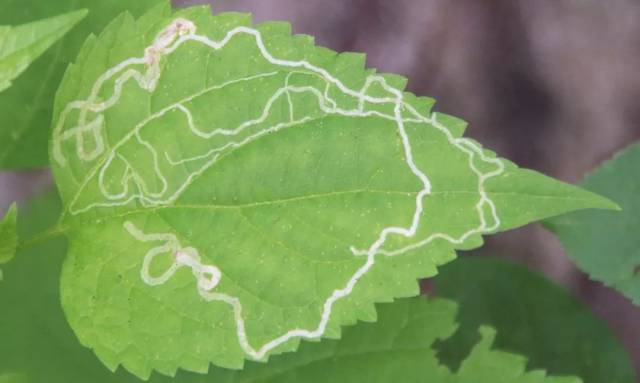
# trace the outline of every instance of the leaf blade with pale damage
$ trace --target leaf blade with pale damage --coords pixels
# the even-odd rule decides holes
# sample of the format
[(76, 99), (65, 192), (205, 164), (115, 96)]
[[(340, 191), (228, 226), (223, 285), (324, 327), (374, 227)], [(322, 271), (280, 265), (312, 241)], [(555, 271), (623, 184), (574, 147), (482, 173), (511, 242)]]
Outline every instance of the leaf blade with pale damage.
[(52, 1), (30, 0), (3, 0), (0, 15), (0, 25), (28, 24), (34, 20), (51, 18), (57, 15), (77, 12), (82, 9), (86, 9), (90, 12), (57, 43), (47, 50), (26, 69), (24, 73), (14, 80), (12, 86), (0, 94), (0, 119), (12, 122), (1, 127), (0, 132), (0, 169), (26, 169), (47, 167), (49, 163), (47, 151), (47, 145), (55, 95), (67, 66), (77, 55), (83, 43), (88, 36), (101, 30), (118, 14), (125, 11), (140, 15), (152, 5), (157, 3), (161, 0), (138, 0), (134, 1), (118, 0), (103, 1), (85, 0), (58, 0)]
[[(178, 368), (206, 372), (210, 362), (222, 367), (241, 368), (245, 358), (258, 359), (296, 349), (301, 339), (338, 338), (343, 325), (376, 318), (374, 303), (419, 294), (416, 279), (435, 275), (437, 266), (455, 258), (455, 250), (477, 247), (485, 234), (512, 227), (501, 223), (500, 214), (516, 215), (519, 205), (507, 202), (498, 212), (492, 194), (500, 195), (501, 186), (488, 189), (491, 180), (505, 173), (518, 174), (519, 169), (463, 137), (460, 121), (430, 112), (433, 101), (404, 92), (401, 78), (364, 69), (364, 56), (338, 53), (315, 47), (309, 36), (290, 36), (287, 24), (271, 23), (253, 26), (247, 15), (229, 13), (211, 16), (208, 8), (190, 8), (173, 13), (161, 6), (137, 21), (127, 15), (120, 16), (99, 36), (88, 40), (76, 63), (70, 67), (56, 100), (51, 148), (54, 174), (66, 209), (62, 220), (71, 244), (62, 277), (62, 301), (70, 321), (82, 343), (92, 348), (106, 365), (113, 369), (120, 365), (144, 378), (154, 370), (173, 376)], [(556, 194), (573, 203), (547, 202), (553, 207), (516, 221), (518, 225), (552, 214), (583, 207), (602, 207), (602, 199), (564, 186)]]
[[(241, 372), (212, 367), (206, 376), (181, 370), (174, 379), (155, 373), (148, 380), (152, 383), (194, 383), (211, 382), (226, 383), (346, 382), (385, 383), (393, 379), (409, 382), (429, 381), (435, 383), (468, 382), (470, 377), (479, 377), (493, 371), (487, 383), (513, 383), (523, 379), (547, 383), (555, 382), (554, 377), (547, 377), (540, 370), (527, 372), (524, 358), (498, 351), (493, 347), (491, 329), (483, 328), (481, 341), (474, 345), (474, 351), (467, 359), (463, 368), (454, 372), (440, 363), (433, 348), (435, 342), (449, 338), (456, 332), (456, 302), (442, 299), (421, 298), (401, 299), (393, 303), (379, 304), (377, 323), (363, 323), (345, 328), (344, 336), (339, 340), (303, 344), (297, 353), (274, 356), (268, 364), (249, 362)], [(21, 253), (18, 259), (9, 265), (10, 274), (14, 277), (6, 281), (0, 290), (0, 306), (12, 306), (0, 318), (0, 371), (10, 371), (9, 377), (22, 377), (27, 382), (65, 383), (72, 382), (117, 383), (134, 383), (142, 381), (121, 369), (113, 373), (106, 369), (89, 350), (79, 345), (65, 319), (59, 301), (57, 276), (63, 261), (65, 250), (64, 240), (58, 239), (42, 243)], [(49, 192), (27, 204), (21, 225), (21, 234), (28, 237), (44, 227), (55, 223), (61, 205), (54, 193)]]

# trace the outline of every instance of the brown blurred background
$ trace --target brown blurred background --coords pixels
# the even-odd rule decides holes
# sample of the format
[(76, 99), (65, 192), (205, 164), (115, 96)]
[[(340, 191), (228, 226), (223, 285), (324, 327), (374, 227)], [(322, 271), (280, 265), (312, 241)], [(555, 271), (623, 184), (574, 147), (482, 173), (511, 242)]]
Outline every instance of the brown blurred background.
[[(437, 110), (464, 118), (471, 123), (467, 134), (520, 165), (538, 170), (557, 178), (575, 183), (602, 161), (640, 137), (640, 77), (636, 72), (640, 67), (640, 1), (626, 0), (386, 0), (175, 0), (178, 5), (212, 3), (215, 12), (228, 10), (252, 12), (255, 21), (286, 20), (291, 22), (294, 32), (314, 35), (318, 44), (340, 51), (358, 51), (368, 53), (368, 66), (409, 77), (409, 91), (438, 99)], [(637, 370), (640, 365), (640, 311), (626, 299), (597, 283), (590, 281), (570, 263), (556, 240), (537, 224), (522, 229), (489, 238), (483, 252), (516, 260), (542, 272), (570, 289), (611, 325), (632, 354)], [(13, 200), (22, 200), (51, 181), (47, 171), (25, 173), (0, 173), (0, 212)]]

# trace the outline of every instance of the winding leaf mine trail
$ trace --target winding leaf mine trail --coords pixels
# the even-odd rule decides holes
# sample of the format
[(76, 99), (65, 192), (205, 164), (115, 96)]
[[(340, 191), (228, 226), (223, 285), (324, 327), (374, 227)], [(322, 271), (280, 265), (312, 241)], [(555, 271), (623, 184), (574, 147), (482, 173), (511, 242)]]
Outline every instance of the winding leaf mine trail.
[[(211, 166), (223, 150), (242, 146), (269, 133), (305, 123), (309, 118), (294, 119), (291, 95), (297, 93), (308, 93), (317, 98), (319, 107), (327, 114), (364, 117), (374, 116), (394, 121), (402, 141), (406, 164), (423, 186), (415, 198), (415, 209), (410, 227), (385, 227), (368, 249), (350, 249), (355, 256), (366, 256), (366, 260), (342, 288), (335, 289), (324, 303), (321, 318), (315, 330), (294, 328), (257, 348), (252, 347), (247, 337), (240, 299), (213, 291), (224, 274), (215, 266), (203, 264), (197, 250), (192, 248), (184, 248), (173, 233), (146, 234), (129, 221), (124, 223), (124, 229), (137, 240), (144, 242), (163, 242), (146, 253), (140, 274), (144, 282), (151, 286), (166, 283), (179, 267), (189, 267), (197, 281), (198, 293), (207, 301), (224, 301), (233, 308), (239, 342), (245, 353), (251, 358), (262, 359), (272, 350), (293, 338), (317, 338), (323, 335), (331, 316), (334, 303), (351, 294), (358, 282), (375, 264), (376, 255), (395, 256), (425, 245), (437, 238), (459, 245), (472, 235), (494, 230), (501, 224), (494, 204), (484, 189), (485, 181), (502, 173), (505, 167), (499, 159), (487, 157), (479, 146), (466, 138), (455, 138), (447, 128), (436, 120), (435, 113), (430, 116), (423, 115), (403, 99), (403, 92), (389, 85), (383, 77), (374, 75), (368, 77), (362, 89), (353, 91), (324, 69), (313, 65), (306, 61), (291, 61), (279, 59), (269, 53), (258, 30), (246, 27), (238, 27), (229, 31), (223, 39), (215, 41), (196, 33), (196, 25), (188, 19), (179, 18), (170, 23), (145, 50), (144, 55), (127, 59), (106, 71), (95, 82), (87, 99), (70, 102), (62, 112), (53, 133), (53, 158), (63, 168), (67, 162), (61, 143), (75, 138), (77, 156), (82, 161), (88, 162), (96, 159), (107, 150), (102, 133), (104, 119), (101, 113), (117, 104), (121, 97), (124, 85), (132, 79), (142, 89), (153, 93), (161, 75), (160, 62), (163, 56), (170, 55), (187, 42), (202, 44), (214, 50), (221, 50), (235, 37), (241, 35), (252, 36), (264, 59), (275, 66), (288, 68), (294, 73), (313, 74), (326, 83), (325, 92), (311, 86), (291, 86), (288, 80), (268, 101), (260, 118), (246, 122), (235, 129), (217, 129), (207, 133), (197, 127), (190, 110), (183, 104), (196, 97), (234, 83), (275, 75), (276, 71), (235, 80), (208, 88), (157, 112), (138, 124), (123, 138), (108, 151), (106, 156), (89, 173), (69, 207), (68, 213), (75, 215), (100, 207), (123, 206), (135, 200), (150, 207), (171, 204), (190, 185), (193, 179)], [(431, 193), (431, 183), (428, 176), (415, 164), (410, 140), (405, 129), (405, 122), (417, 122), (434, 127), (443, 133), (450, 143), (468, 156), (470, 169), (478, 176), (478, 191), (480, 198), (476, 206), (480, 221), (480, 225), (455, 238), (446, 233), (436, 233), (409, 246), (393, 251), (382, 250), (386, 240), (392, 234), (410, 238), (415, 236), (424, 211), (423, 199)], [(290, 120), (261, 130), (239, 141), (230, 141), (201, 155), (177, 160), (165, 155), (170, 164), (177, 165), (191, 161), (206, 160), (205, 164), (172, 193), (168, 195), (168, 182), (157, 165), (158, 155), (154, 147), (140, 137), (139, 130), (150, 122), (173, 110), (183, 113), (193, 134), (203, 139), (221, 135), (234, 137), (249, 127), (265, 121), (273, 104), (281, 97), (287, 97), (290, 109)], [(154, 171), (163, 186), (159, 192), (150, 192), (143, 179), (129, 165), (121, 181), (123, 192), (115, 194), (108, 191), (104, 185), (104, 173), (118, 155), (116, 151), (133, 138), (153, 153), (156, 164)], [(100, 189), (107, 202), (96, 202), (81, 208), (74, 207), (83, 188), (97, 175), (100, 183)], [(150, 276), (149, 267), (154, 257), (167, 251), (174, 254), (174, 264), (160, 277)], [(357, 109), (342, 109), (328, 95), (329, 86), (335, 86), (343, 93), (360, 101)], [(394, 105), (394, 115), (388, 115), (377, 111), (365, 110), (365, 103)], [(98, 95), (106, 82), (115, 78), (113, 95), (105, 101), (98, 101)], [(374, 83), (381, 86), (393, 97), (375, 97), (365, 94)], [(486, 163), (496, 165), (494, 170), (484, 173), (473, 164), (476, 156)], [(77, 124), (69, 129), (63, 130), (69, 116), (74, 109), (78, 111)], [(94, 150), (87, 152), (84, 142), (84, 134), (90, 134), (95, 141)], [(493, 224), (488, 226), (483, 208), (486, 204), (490, 208)], [(132, 193), (127, 189), (130, 179), (137, 183), (139, 194)], [(147, 69), (143, 73), (131, 67), (142, 65)], [(402, 118), (402, 111), (408, 111), (412, 118)], [(95, 118), (89, 119), (88, 113), (98, 114)]]

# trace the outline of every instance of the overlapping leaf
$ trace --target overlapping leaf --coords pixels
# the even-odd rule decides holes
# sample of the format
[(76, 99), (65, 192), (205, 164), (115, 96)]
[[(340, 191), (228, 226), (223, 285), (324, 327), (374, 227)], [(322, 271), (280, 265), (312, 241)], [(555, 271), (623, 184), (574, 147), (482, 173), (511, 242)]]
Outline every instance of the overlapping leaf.
[(455, 118), (429, 112), (433, 102), (402, 91), (405, 79), (364, 69), (364, 56), (316, 48), (309, 36), (291, 36), (287, 23), (269, 23), (253, 26), (248, 15), (229, 13), (211, 16), (208, 8), (191, 8), (174, 13), (166, 6), (158, 7), (137, 21), (127, 14), (116, 19), (99, 37), (89, 39), (66, 75), (56, 101), (51, 149), (55, 176), (65, 208), (63, 223), (71, 244), (62, 275), (62, 299), (68, 318), (82, 343), (92, 348), (111, 369), (121, 365), (143, 378), (155, 370), (172, 376), (178, 368), (206, 372), (210, 362), (222, 367), (241, 368), (245, 358), (260, 359), (297, 348), (300, 339), (338, 338), (341, 325), (376, 320), (374, 303), (418, 294), (416, 279), (434, 275), (436, 266), (454, 258), (454, 250), (480, 246), (481, 235), (515, 227), (541, 218), (581, 208), (616, 206), (605, 199), (511, 164), (461, 136), (465, 125)]
[(640, 177), (638, 177), (638, 168), (640, 164), (640, 145), (635, 144), (604, 164), (592, 174), (588, 175), (583, 183), (585, 188), (602, 194), (619, 203), (621, 211), (602, 212), (598, 211), (586, 211), (565, 215), (546, 222), (546, 226), (557, 235), (572, 260), (592, 278), (614, 288), (629, 298), (636, 304), (640, 304), (640, 281), (638, 274), (640, 263), (640, 197)]
[[(267, 364), (250, 362), (242, 372), (212, 367), (207, 375), (181, 372), (173, 379), (155, 373), (149, 380), (153, 383), (200, 383), (249, 382), (258, 383), (279, 382), (387, 382), (391, 381), (443, 383), (463, 382), (512, 383), (521, 381), (546, 383), (579, 381), (575, 379), (546, 377), (541, 370), (525, 372), (525, 358), (490, 349), (495, 332), (488, 328), (481, 328), (482, 338), (459, 369), (453, 372), (439, 362), (433, 347), (435, 340), (447, 338), (456, 331), (456, 304), (448, 300), (416, 298), (379, 305), (379, 321), (373, 324), (363, 323), (345, 329), (343, 338), (339, 340), (303, 344), (298, 353), (276, 356)], [(0, 318), (0, 382), (13, 383), (67, 383), (71, 382), (114, 383), (133, 383), (141, 381), (122, 370), (112, 373), (97, 360), (89, 350), (79, 345), (65, 319), (59, 304), (57, 284), (65, 249), (64, 241), (58, 239), (41, 244), (28, 250), (8, 266), (9, 270), (7, 279), (0, 289), (0, 307), (6, 308)], [(54, 223), (58, 215), (59, 203), (52, 192), (32, 202), (20, 221), (21, 235), (26, 238)]]
[(86, 11), (78, 11), (71, 13), (33, 22), (19, 26), (0, 26), (0, 93), (10, 87), (13, 80), (27, 69), (29, 65), (70, 30), (74, 25), (86, 15)]
[(17, 223), (17, 206), (14, 202), (9, 208), (4, 217), (5, 218), (0, 219), (0, 264), (8, 262), (14, 255), (17, 245), (17, 231), (16, 227)]
[[(8, 262), (14, 257), (17, 247), (18, 242), (17, 229), (17, 208), (16, 204), (12, 204), (8, 210), (4, 218), (0, 219), (0, 265)], [(2, 281), (3, 277), (2, 271), (0, 268), (0, 281)]]
[[(2, 0), (0, 15), (0, 25), (13, 25), (30, 23), (36, 20), (49, 18), (66, 13), (70, 14), (54, 20), (53, 24), (36, 23), (34, 31), (25, 31), (29, 26), (22, 27), (20, 43), (28, 42), (32, 38), (39, 38), (29, 51), (33, 52), (32, 60), (54, 42), (70, 27), (75, 24), (81, 14), (73, 12), (86, 8), (89, 14), (57, 44), (48, 50), (14, 81), (11, 87), (0, 94), (0, 118), (3, 122), (0, 132), (0, 169), (16, 169), (48, 166), (47, 144), (55, 94), (67, 65), (76, 57), (83, 42), (92, 33), (98, 33), (117, 15), (126, 10), (138, 15), (160, 0), (111, 0), (107, 1), (85, 0)], [(0, 84), (7, 68), (3, 62), (0, 66)], [(27, 62), (20, 60), (20, 66)], [(0, 42), (0, 51), (4, 49)]]
[(626, 350), (610, 328), (592, 313), (585, 305), (570, 294), (544, 277), (513, 263), (490, 257), (471, 256), (462, 258), (442, 268), (435, 280), (436, 297), (454, 300), (459, 306), (457, 321), (461, 324), (455, 335), (436, 346), (440, 359), (454, 368), (466, 357), (467, 351), (478, 339), (477, 328), (481, 325), (489, 325), (498, 330), (494, 346), (501, 350), (522, 354), (529, 359), (528, 368), (543, 368), (554, 374), (580, 376), (585, 383), (632, 383), (636, 381), (634, 369)]

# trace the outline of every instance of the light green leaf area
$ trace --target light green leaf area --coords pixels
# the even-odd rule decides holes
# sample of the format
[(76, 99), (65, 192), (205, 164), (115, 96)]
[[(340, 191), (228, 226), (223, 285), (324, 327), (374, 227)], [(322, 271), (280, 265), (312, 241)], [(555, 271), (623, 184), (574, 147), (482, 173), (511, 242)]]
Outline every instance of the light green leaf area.
[[(47, 143), (50, 133), (54, 97), (67, 66), (77, 55), (88, 34), (100, 32), (116, 15), (126, 10), (138, 15), (160, 0), (112, 0), (106, 1), (84, 0), (1, 0), (0, 25), (11, 25), (28, 24), (11, 29), (0, 27), (0, 85), (0, 90), (20, 72), (25, 72), (14, 80), (11, 87), (0, 93), (0, 120), (4, 122), (0, 127), (0, 169), (22, 169), (48, 166)], [(6, 53), (17, 48), (15, 52), (3, 59)], [(26, 66), (39, 56), (40, 57), (25, 70)], [(90, 12), (84, 18), (85, 12), (80, 9), (85, 9)], [(10, 37), (4, 42), (7, 32)]]
[[(378, 323), (363, 323), (345, 328), (342, 339), (302, 344), (299, 352), (275, 356), (268, 363), (248, 362), (245, 369), (241, 371), (211, 367), (207, 375), (181, 371), (174, 379), (155, 373), (149, 378), (152, 383), (196, 383), (339, 382), (357, 382), (386, 383), (390, 381), (450, 383), (578, 382), (577, 379), (548, 377), (540, 370), (525, 372), (526, 360), (522, 357), (491, 349), (495, 332), (489, 328), (481, 328), (482, 339), (473, 345), (473, 351), (461, 350), (467, 355), (462, 367), (452, 371), (440, 363), (433, 348), (434, 342), (451, 337), (458, 326), (455, 320), (457, 308), (455, 303), (441, 299), (410, 298), (387, 304), (378, 305)], [(100, 363), (90, 351), (79, 344), (64, 317), (59, 301), (58, 278), (65, 252), (65, 242), (59, 239), (42, 243), (25, 251), (10, 265), (7, 279), (0, 288), (0, 307), (7, 308), (0, 316), (0, 376), (12, 382), (47, 383), (91, 382), (96, 383), (134, 383), (142, 381), (122, 369), (112, 373)], [(19, 222), (21, 236), (27, 238), (55, 223), (60, 206), (55, 194), (48, 193), (30, 203)]]
[[(0, 219), (0, 265), (9, 262), (15, 255), (18, 243), (17, 226), (17, 206), (14, 202), (9, 208), (4, 218)], [(0, 268), (0, 282), (3, 278), (3, 273)]]
[(220, 367), (241, 368), (245, 359), (266, 360), (267, 356), (297, 349), (300, 339), (339, 338), (341, 325), (376, 320), (375, 303), (419, 294), (416, 279), (435, 275), (437, 266), (455, 258), (455, 249), (470, 249), (482, 244), (481, 235), (521, 225), (534, 220), (580, 208), (613, 206), (608, 200), (517, 167), (461, 136), (464, 124), (455, 118), (429, 112), (434, 101), (401, 91), (406, 79), (364, 69), (364, 55), (340, 54), (315, 46), (310, 36), (291, 36), (288, 24), (271, 22), (253, 26), (248, 15), (227, 12), (213, 17), (205, 6), (174, 12), (162, 5), (136, 21), (128, 13), (119, 17), (98, 37), (89, 39), (66, 75), (57, 97), (51, 145), (53, 169), (65, 208), (63, 222), (70, 244), (61, 282), (63, 307), (82, 344), (92, 348), (112, 370), (120, 365), (145, 378), (153, 369), (172, 376), (178, 368), (205, 373), (210, 362)]
[(14, 27), (8, 26), (0, 26), (0, 92), (10, 87), (13, 80), (26, 70), (29, 65), (63, 36), (86, 15), (86, 11), (82, 10)]
[(0, 374), (0, 383), (28, 383), (29, 381), (26, 377), (26, 376), (18, 374)]
[(455, 369), (466, 357), (468, 352), (478, 341), (478, 326), (488, 325), (496, 329), (495, 348), (523, 355), (528, 358), (527, 368), (543, 368), (553, 375), (579, 375), (585, 383), (631, 383), (636, 382), (634, 369), (628, 354), (621, 342), (607, 325), (593, 314), (585, 304), (579, 301), (568, 292), (543, 276), (514, 263), (491, 257), (467, 256), (440, 269), (439, 274), (434, 280), (436, 296), (457, 302), (459, 311), (456, 319), (460, 326), (454, 335), (435, 346), (441, 361)]
[(640, 305), (640, 278), (638, 273), (640, 269), (640, 200), (640, 178), (637, 173), (640, 166), (640, 144), (635, 144), (620, 153), (585, 178), (583, 184), (585, 188), (609, 197), (620, 205), (621, 211), (604, 212), (590, 211), (565, 215), (545, 222), (545, 226), (558, 237), (570, 258), (586, 273), (593, 279), (601, 282), (617, 290), (633, 301), (635, 305)]

